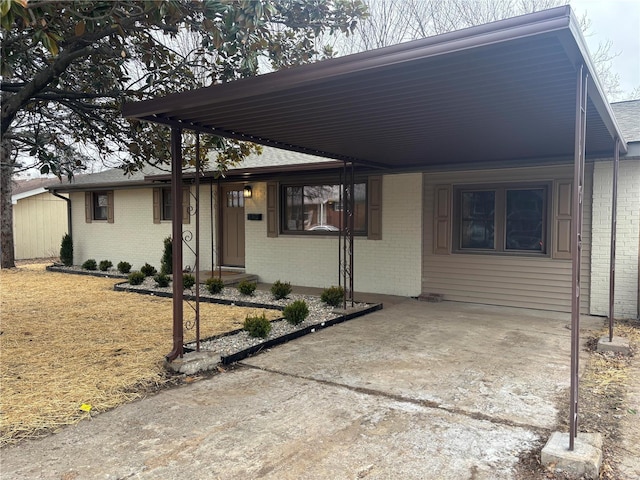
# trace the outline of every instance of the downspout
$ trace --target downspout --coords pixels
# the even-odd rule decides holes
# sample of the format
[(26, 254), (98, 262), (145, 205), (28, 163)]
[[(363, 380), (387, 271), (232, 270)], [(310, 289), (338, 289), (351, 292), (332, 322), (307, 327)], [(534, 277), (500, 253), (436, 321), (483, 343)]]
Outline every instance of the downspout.
[(67, 227), (68, 233), (71, 238), (73, 238), (72, 231), (72, 210), (70, 198), (61, 195), (56, 192), (55, 190), (53, 191), (50, 190), (49, 193), (56, 197), (66, 201), (67, 205), (67, 221), (68, 225)]

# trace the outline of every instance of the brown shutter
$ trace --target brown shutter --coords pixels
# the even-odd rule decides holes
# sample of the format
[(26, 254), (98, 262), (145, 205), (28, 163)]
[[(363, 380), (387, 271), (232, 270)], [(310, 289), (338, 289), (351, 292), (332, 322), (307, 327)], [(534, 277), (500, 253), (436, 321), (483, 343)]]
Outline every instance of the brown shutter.
[(552, 257), (558, 259), (571, 259), (571, 224), (572, 220), (571, 216), (572, 210), (572, 181), (568, 180), (558, 180), (554, 182), (553, 215), (554, 224), (553, 225), (552, 252)]
[(435, 187), (434, 220), (434, 254), (450, 254), (451, 250), (451, 185), (439, 185)]
[(153, 224), (157, 224), (161, 222), (161, 213), (162, 191), (160, 188), (153, 188)]
[(267, 185), (267, 212), (266, 216), (267, 222), (267, 237), (278, 237), (278, 222), (277, 207), (278, 185), (274, 182), (269, 182)]
[(108, 191), (107, 194), (107, 219), (108, 223), (114, 223), (114, 192), (112, 191)]
[(368, 240), (382, 240), (382, 176), (370, 176), (368, 179)]
[(92, 221), (93, 216), (92, 211), (92, 193), (90, 192), (85, 192), (85, 222), (87, 223), (91, 223)]
[(190, 196), (191, 198), (190, 191), (190, 186), (183, 186), (183, 196), (182, 203), (183, 201), (182, 210), (182, 224), (190, 224)]

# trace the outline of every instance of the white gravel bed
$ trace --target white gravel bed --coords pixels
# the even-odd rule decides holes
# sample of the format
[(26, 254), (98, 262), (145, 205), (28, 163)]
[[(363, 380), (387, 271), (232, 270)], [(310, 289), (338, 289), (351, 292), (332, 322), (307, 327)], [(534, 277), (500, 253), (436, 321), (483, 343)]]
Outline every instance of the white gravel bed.
[[(287, 305), (297, 300), (305, 300), (309, 309), (309, 315), (300, 325), (292, 325), (284, 319), (271, 321), (272, 329), (267, 338), (258, 338), (252, 337), (245, 331), (218, 337), (211, 340), (200, 341), (200, 349), (215, 352), (222, 356), (227, 356), (276, 338), (316, 325), (323, 327), (327, 321), (335, 319), (344, 314), (344, 310), (331, 307), (322, 302), (319, 297), (292, 293), (285, 299), (275, 300), (269, 291), (256, 290), (252, 295), (241, 294), (236, 287), (227, 286), (218, 294), (210, 294), (204, 285), (200, 285), (200, 299), (220, 299), (231, 302), (232, 305), (244, 302), (283, 308)], [(163, 288), (157, 287), (153, 277), (146, 277), (142, 284), (138, 285), (123, 284), (124, 287), (130, 290), (142, 290), (172, 294), (172, 285)], [(349, 311), (360, 309), (367, 307), (367, 303), (356, 303)], [(185, 295), (195, 295), (195, 288), (184, 290)], [(61, 267), (65, 270), (87, 271), (77, 267)], [(195, 343), (185, 345), (186, 347), (195, 349)], [(108, 273), (117, 273), (117, 271)]]

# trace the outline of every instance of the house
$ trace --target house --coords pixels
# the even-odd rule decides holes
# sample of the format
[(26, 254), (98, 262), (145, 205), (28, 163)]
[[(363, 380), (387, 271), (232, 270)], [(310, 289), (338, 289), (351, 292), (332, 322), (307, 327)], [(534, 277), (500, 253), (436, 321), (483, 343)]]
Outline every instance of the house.
[(46, 187), (59, 183), (58, 179), (43, 178), (15, 180), (12, 191), (13, 221), (15, 256), (16, 260), (58, 256), (62, 238), (68, 232), (68, 209), (67, 200), (50, 194)]
[[(197, 191), (192, 174), (151, 172), (115, 182), (110, 171), (64, 189), (71, 197), (76, 264), (88, 258), (130, 261), (137, 268), (144, 262), (159, 263), (163, 238), (171, 234), (172, 194), (168, 181), (184, 177), (183, 213), (184, 265), (194, 265), (194, 205), (199, 205), (200, 267), (220, 264), (254, 273), (265, 283), (280, 279), (299, 285), (325, 287), (339, 282), (345, 255), (353, 262), (349, 272), (355, 290), (415, 297), (436, 295), (446, 300), (572, 312), (573, 260), (578, 241), (571, 229), (581, 217), (580, 311), (605, 316), (609, 310), (610, 237), (614, 159), (619, 156), (615, 309), (616, 317), (638, 317), (640, 226), (640, 101), (607, 104), (570, 7), (562, 7), (434, 37), (125, 106), (124, 115), (172, 127), (174, 143), (180, 141), (180, 128), (220, 134), (267, 145), (263, 158), (252, 158), (221, 180), (205, 174)], [(339, 246), (340, 212), (350, 209), (353, 220), (353, 244)], [(353, 176), (349, 202), (339, 185)], [(574, 199), (583, 198), (580, 209)]]

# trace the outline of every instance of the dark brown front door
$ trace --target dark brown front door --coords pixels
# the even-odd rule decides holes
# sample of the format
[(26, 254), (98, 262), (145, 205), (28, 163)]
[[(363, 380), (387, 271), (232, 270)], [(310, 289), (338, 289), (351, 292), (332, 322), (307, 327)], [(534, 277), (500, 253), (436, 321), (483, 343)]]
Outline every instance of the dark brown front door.
[(244, 203), (243, 190), (242, 186), (222, 186), (222, 264), (228, 266), (238, 266), (243, 267), (245, 264), (245, 235), (244, 212)]

